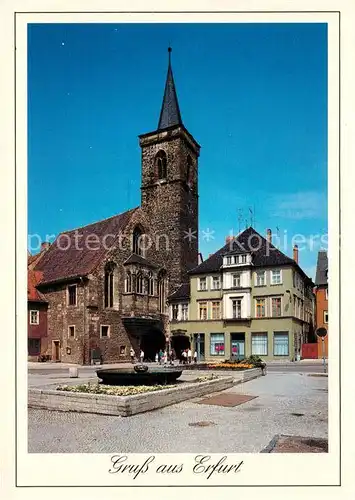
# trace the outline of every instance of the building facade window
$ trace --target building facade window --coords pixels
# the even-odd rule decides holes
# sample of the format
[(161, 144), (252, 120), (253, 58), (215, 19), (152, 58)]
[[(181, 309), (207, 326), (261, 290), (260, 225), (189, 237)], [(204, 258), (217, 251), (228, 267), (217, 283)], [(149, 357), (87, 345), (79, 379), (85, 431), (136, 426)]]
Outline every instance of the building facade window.
[(240, 257), (240, 261), (243, 265), (244, 264), (247, 262), (247, 256), (245, 255), (241, 255)]
[(71, 338), (75, 338), (75, 327), (76, 326), (72, 325), (68, 327), (68, 337)]
[(326, 288), (325, 291), (325, 299), (328, 300), (328, 288)]
[(139, 294), (143, 294), (144, 292), (144, 283), (143, 274), (140, 272), (138, 272), (136, 278), (136, 293)]
[(212, 319), (220, 319), (221, 315), (221, 305), (220, 301), (212, 301)]
[(239, 273), (234, 273), (232, 276), (232, 287), (235, 288), (240, 288), (241, 286), (241, 274)]
[(242, 299), (240, 298), (236, 298), (238, 299), (232, 299), (232, 317), (236, 319), (242, 317)]
[(167, 177), (167, 157), (165, 151), (161, 150), (157, 153), (157, 154), (155, 158), (155, 163), (157, 176), (158, 180), (165, 180)]
[(154, 281), (152, 272), (149, 272), (147, 276), (147, 291), (148, 295), (153, 296), (154, 294)]
[(178, 320), (179, 306), (178, 304), (173, 304), (172, 307), (172, 319), (174, 320)]
[(131, 271), (128, 270), (126, 273), (125, 286), (125, 292), (127, 293), (131, 293), (133, 292), (132, 275)]
[(103, 338), (108, 338), (110, 335), (110, 327), (107, 325), (101, 325), (100, 328), (100, 337)]
[(105, 267), (104, 282), (104, 304), (105, 308), (111, 308), (113, 307), (114, 295), (114, 274), (115, 264), (113, 263), (107, 263)]
[(266, 284), (265, 275), (265, 271), (259, 271), (257, 272), (256, 273), (255, 286), (263, 286)]
[(202, 320), (206, 320), (208, 319), (207, 310), (207, 302), (199, 302), (199, 319)]
[(268, 336), (266, 332), (264, 333), (252, 333), (251, 340), (251, 351), (252, 355), (266, 356), (268, 352)]
[(298, 297), (295, 297), (295, 315), (298, 319), (299, 317), (299, 301)]
[(181, 316), (183, 321), (187, 321), (188, 319), (188, 303), (183, 303), (181, 306)]
[(276, 270), (271, 270), (271, 285), (283, 284), (282, 283), (282, 274), (280, 269), (274, 269)]
[(256, 299), (256, 316), (257, 318), (261, 318), (266, 316), (266, 300), (263, 298), (260, 298)]
[(232, 258), (231, 256), (227, 256), (226, 260), (226, 264), (229, 265), (233, 264), (232, 263)]
[(207, 289), (207, 278), (205, 277), (201, 278), (199, 278), (199, 291), (206, 291)]
[(210, 336), (210, 354), (213, 355), (221, 355), (223, 356), (225, 351), (224, 340), (224, 333), (211, 333)]
[(328, 322), (328, 311), (324, 311), (324, 323), (327, 324)]
[(39, 323), (39, 311), (37, 310), (31, 310), (30, 313), (30, 324), (33, 325), (38, 325)]
[(38, 356), (40, 353), (40, 348), (41, 344), (40, 343), (40, 339), (36, 339), (30, 338), (28, 340), (28, 355), (33, 356)]
[(219, 276), (215, 276), (213, 277), (212, 278), (212, 290), (219, 290), (221, 286), (220, 278)]
[(273, 345), (273, 354), (276, 356), (288, 356), (289, 354), (289, 336), (288, 332), (274, 332)]
[(68, 288), (68, 305), (75, 306), (76, 306), (77, 302), (77, 286), (75, 285), (69, 285)]
[(271, 302), (271, 306), (272, 316), (275, 317), (280, 317), (282, 314), (282, 302), (281, 297), (272, 297)]

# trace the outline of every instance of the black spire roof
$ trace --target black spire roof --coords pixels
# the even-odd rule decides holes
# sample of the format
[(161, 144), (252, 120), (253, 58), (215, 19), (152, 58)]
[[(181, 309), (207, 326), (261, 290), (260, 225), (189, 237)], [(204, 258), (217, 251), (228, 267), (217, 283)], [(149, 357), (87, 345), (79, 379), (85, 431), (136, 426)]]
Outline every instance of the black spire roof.
[(319, 251), (318, 254), (316, 273), (315, 283), (317, 286), (322, 285), (327, 285), (328, 283), (328, 259), (327, 252), (325, 251)]
[(171, 65), (171, 50), (170, 46), (168, 49), (169, 57), (168, 69), (166, 82), (162, 106), (159, 120), (158, 129), (159, 130), (165, 129), (172, 126), (178, 125), (182, 125), (182, 121), (180, 112), (176, 90)]

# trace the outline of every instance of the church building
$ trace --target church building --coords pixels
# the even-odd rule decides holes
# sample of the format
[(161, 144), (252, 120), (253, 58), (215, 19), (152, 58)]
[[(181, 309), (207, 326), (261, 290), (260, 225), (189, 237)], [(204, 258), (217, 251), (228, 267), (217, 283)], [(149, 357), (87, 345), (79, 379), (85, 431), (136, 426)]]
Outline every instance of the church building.
[(142, 153), (141, 198), (140, 206), (101, 221), (60, 234), (37, 263), (35, 269), (43, 277), (36, 286), (47, 305), (47, 331), (46, 354), (54, 361), (84, 364), (90, 364), (94, 358), (109, 363), (129, 360), (131, 346), (138, 356), (139, 348), (144, 350), (146, 359), (153, 359), (157, 350), (165, 347), (169, 330), (169, 320), (167, 297), (188, 280), (188, 271), (198, 266), (198, 162), (200, 146), (183, 124), (170, 60), (171, 52), (169, 47), (169, 60), (164, 95), (157, 130), (138, 136)]

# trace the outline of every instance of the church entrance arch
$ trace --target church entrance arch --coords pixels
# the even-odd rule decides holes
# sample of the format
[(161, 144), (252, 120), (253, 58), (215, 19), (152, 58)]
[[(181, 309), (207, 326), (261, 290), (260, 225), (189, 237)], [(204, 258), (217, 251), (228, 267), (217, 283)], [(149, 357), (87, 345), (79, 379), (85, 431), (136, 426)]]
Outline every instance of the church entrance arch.
[(155, 361), (155, 357), (156, 353), (160, 351), (160, 349), (164, 351), (166, 347), (166, 342), (165, 337), (162, 331), (156, 328), (150, 330), (146, 334), (142, 336), (140, 345), (144, 353), (144, 360), (147, 362), (151, 362)]
[(183, 334), (180, 334), (176, 335), (172, 335), (171, 340), (171, 346), (174, 350), (176, 354), (176, 359), (180, 360), (184, 359), (182, 357), (182, 351), (183, 351), (190, 348), (190, 339), (187, 335)]

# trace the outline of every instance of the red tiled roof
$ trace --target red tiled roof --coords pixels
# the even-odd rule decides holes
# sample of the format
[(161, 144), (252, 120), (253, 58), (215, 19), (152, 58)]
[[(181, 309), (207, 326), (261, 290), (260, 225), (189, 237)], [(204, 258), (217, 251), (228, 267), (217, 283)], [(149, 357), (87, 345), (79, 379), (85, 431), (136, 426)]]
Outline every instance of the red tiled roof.
[(41, 283), (48, 283), (80, 276), (86, 276), (97, 266), (106, 253), (110, 249), (118, 235), (123, 232), (137, 208), (98, 222), (60, 234), (34, 268), (43, 272), (43, 278)]
[(29, 269), (28, 270), (28, 301), (37, 302), (47, 302), (43, 295), (36, 289), (36, 285), (42, 280), (42, 272)]
[(30, 267), (32, 263), (35, 262), (38, 257), (38, 254), (34, 255), (28, 255), (27, 263)]
[(27, 265), (28, 269), (34, 269), (39, 261), (43, 256), (46, 252), (50, 246), (50, 244), (48, 243), (42, 243), (41, 249), (40, 250), (37, 254), (31, 255), (31, 254), (28, 250), (27, 259)]

